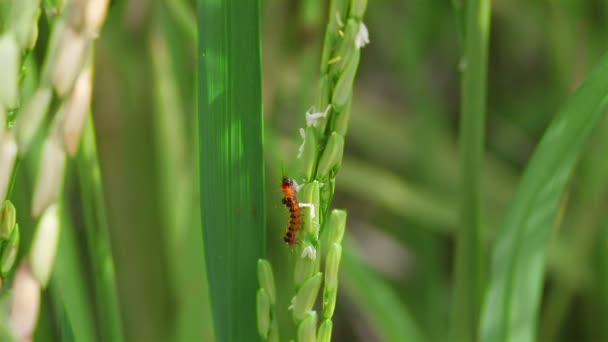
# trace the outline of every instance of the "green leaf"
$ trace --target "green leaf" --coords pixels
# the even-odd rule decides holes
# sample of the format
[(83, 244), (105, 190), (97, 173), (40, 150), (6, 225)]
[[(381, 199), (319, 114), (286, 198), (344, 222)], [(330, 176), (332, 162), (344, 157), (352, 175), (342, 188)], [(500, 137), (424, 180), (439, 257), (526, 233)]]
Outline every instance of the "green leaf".
[[(173, 339), (178, 341), (209, 340), (213, 335), (213, 325), (209, 300), (205, 267), (201, 267), (205, 259), (199, 210), (200, 204), (198, 181), (194, 178), (197, 172), (197, 137), (193, 135), (196, 117), (191, 114), (188, 105), (195, 98), (188, 92), (180, 92), (180, 86), (193, 87), (196, 81), (191, 69), (192, 65), (187, 55), (196, 43), (196, 20), (195, 13), (190, 13), (188, 2), (181, 1), (155, 2), (151, 33), (148, 38), (153, 69), (155, 96), (155, 107), (153, 119), (156, 136), (156, 144), (158, 179), (158, 197), (163, 199), (159, 212), (163, 224), (167, 227), (164, 242), (166, 246), (170, 275), (168, 279), (174, 292), (176, 324)], [(181, 19), (186, 19), (188, 14), (192, 16), (192, 24)], [(187, 37), (180, 33), (180, 28), (187, 32)]]
[(329, 319), (325, 319), (321, 324), (318, 331), (317, 336), (317, 341), (320, 342), (329, 342), (331, 341), (331, 337), (333, 326), (333, 322)]
[(265, 290), (262, 288), (260, 288), (257, 293), (257, 315), (258, 333), (264, 338), (266, 338), (270, 329), (271, 313), (271, 305), (269, 297)]
[(261, 77), (260, 64), (259, 1), (213, 0), (198, 0), (199, 54), (199, 115), (201, 210), (209, 285), (215, 329), (218, 341), (247, 341), (257, 339), (255, 304), (257, 286), (256, 275), (256, 261), (263, 256), (265, 237), (264, 178), (262, 148)]
[(264, 259), (258, 259), (258, 279), (260, 288), (264, 289), (269, 299), (271, 305), (276, 305), (276, 290), (274, 276), (270, 262)]
[(525, 172), (496, 242), (492, 263), (490, 282), (481, 319), (480, 338), (481, 342), (508, 341), (526, 342), (534, 340), (541, 296), (544, 270), (545, 251), (550, 230), (554, 222), (561, 197), (565, 188), (571, 177), (574, 166), (592, 130), (606, 109), (608, 102), (608, 55), (605, 55), (599, 65), (591, 74), (586, 81), (569, 99), (547, 129)]
[(295, 320), (299, 321), (303, 320), (308, 312), (313, 309), (314, 305), (316, 301), (322, 280), (322, 273), (319, 272), (315, 275), (309, 278), (301, 287), (298, 291), (292, 302), (293, 306), (293, 316)]
[(314, 311), (310, 311), (307, 316), (299, 326), (298, 329), (298, 342), (315, 342), (316, 340), (317, 313)]
[(408, 309), (402, 304), (396, 292), (375, 272), (368, 266), (361, 262), (353, 252), (350, 244), (345, 243), (342, 258), (342, 267), (344, 278), (343, 284), (349, 297), (359, 306), (361, 312), (368, 320), (382, 341), (406, 341), (411, 342), (428, 341), (421, 335), (421, 331)]

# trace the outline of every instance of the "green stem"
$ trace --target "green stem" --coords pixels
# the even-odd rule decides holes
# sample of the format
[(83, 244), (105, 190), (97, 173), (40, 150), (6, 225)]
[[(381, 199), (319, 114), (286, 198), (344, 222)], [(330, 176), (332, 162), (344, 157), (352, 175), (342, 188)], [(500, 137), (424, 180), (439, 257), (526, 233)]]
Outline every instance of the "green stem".
[(450, 336), (452, 341), (474, 341), (483, 290), (483, 261), (480, 196), (480, 184), (481, 166), (483, 158), (484, 130), (486, 108), (487, 64), (490, 0), (471, 0), (466, 3), (465, 17), (466, 22), (461, 90), (461, 117), (460, 134), (462, 153), (462, 166), (463, 198), (461, 212), (462, 225), (457, 240), (455, 266), (455, 279), (454, 300)]

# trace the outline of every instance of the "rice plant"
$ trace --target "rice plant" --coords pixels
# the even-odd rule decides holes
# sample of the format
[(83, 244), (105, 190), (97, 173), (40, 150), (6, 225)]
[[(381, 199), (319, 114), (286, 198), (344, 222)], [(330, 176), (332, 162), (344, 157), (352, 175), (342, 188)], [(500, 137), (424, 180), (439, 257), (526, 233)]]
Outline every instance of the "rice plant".
[(608, 192), (608, 117), (608, 58), (606, 51), (608, 5), (597, 1), (432, 1), (300, 0), (296, 1), (178, 0), (0, 0), (0, 341), (451, 341), (455, 342), (608, 341), (608, 267), (608, 226), (604, 209)]

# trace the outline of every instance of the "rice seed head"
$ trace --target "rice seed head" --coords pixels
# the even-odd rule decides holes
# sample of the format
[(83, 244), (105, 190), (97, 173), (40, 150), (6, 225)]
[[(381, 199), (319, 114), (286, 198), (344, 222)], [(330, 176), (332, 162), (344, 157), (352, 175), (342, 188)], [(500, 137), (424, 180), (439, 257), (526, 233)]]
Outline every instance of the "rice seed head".
[[(318, 108), (326, 108), (330, 103), (330, 96), (332, 89), (333, 85), (328, 75), (326, 74), (321, 76), (319, 87), (319, 93), (318, 100), (317, 104)], [(327, 120), (323, 120), (320, 124), (318, 130), (320, 132), (324, 132)]]
[(20, 115), (20, 120), (18, 120), (15, 128), (20, 152), (23, 156), (28, 150), (36, 134), (40, 128), (49, 106), (52, 96), (52, 89), (48, 86), (42, 86), (36, 90), (23, 109)]
[(73, 0), (68, 3), (67, 14), (68, 12), (67, 19), (68, 24), (78, 32), (83, 32), (85, 24), (85, 13), (88, 1), (89, 0)]
[(16, 225), (16, 211), (14, 206), (9, 200), (5, 200), (3, 205), (0, 209), (0, 242), (3, 240), (8, 240), (13, 232)]
[(316, 261), (313, 259), (306, 256), (304, 252), (310, 248), (315, 248), (310, 245), (303, 248), (303, 257), (297, 258), (295, 263), (294, 270), (294, 282), (296, 290), (300, 288), (304, 282), (312, 276), (315, 269)]
[(76, 31), (85, 34), (88, 38), (93, 38), (97, 37), (100, 29), (105, 19), (109, 2), (108, 0), (72, 0), (69, 13), (69, 23)]
[(301, 159), (300, 157), (301, 162), (302, 178), (308, 181), (312, 179), (313, 175), (314, 167), (316, 162), (318, 151), (318, 144), (316, 135), (313, 127), (306, 127), (303, 140)]
[(334, 91), (332, 98), (332, 105), (337, 112), (341, 112), (344, 110), (351, 95), (352, 91), (353, 84), (356, 73), (358, 67), (360, 55), (360, 50), (356, 49), (352, 55), (344, 71), (339, 78), (335, 86)]
[(39, 222), (35, 232), (30, 251), (29, 259), (34, 276), (38, 281), (41, 287), (45, 288), (49, 280), (53, 266), (56, 254), (60, 231), (59, 220), (59, 212), (57, 204), (53, 204), (46, 209)]
[(16, 140), (12, 132), (6, 132), (0, 139), (0, 201), (4, 200), (6, 196), (11, 178), (12, 173), (14, 164), (17, 154), (18, 150)]
[(337, 288), (331, 289), (326, 288), (324, 289), (323, 302), (323, 318), (326, 319), (331, 319), (335, 310), (336, 301), (337, 297)]
[(85, 30), (90, 37), (97, 37), (105, 19), (107, 14), (108, 4), (109, 6), (109, 0), (88, 0), (87, 5), (85, 11)]
[(333, 77), (340, 75), (343, 71), (357, 49), (356, 43), (357, 41), (357, 34), (359, 30), (359, 24), (356, 20), (349, 18), (343, 31), (343, 35), (338, 42), (334, 54), (336, 61), (330, 68), (330, 76)]
[(11, 14), (8, 18), (9, 22), (10, 31), (14, 33), (17, 41), (22, 49), (31, 49), (34, 47), (38, 34), (38, 28), (37, 24), (40, 14), (40, 0), (21, 0), (12, 2)]
[(318, 273), (310, 278), (306, 280), (298, 291), (293, 300), (293, 307), (292, 307), (294, 319), (298, 322), (304, 319), (309, 311), (312, 310), (318, 294), (322, 280), (322, 273)]
[(264, 259), (258, 259), (258, 279), (260, 287), (264, 289), (269, 299), (271, 305), (274, 305), (276, 302), (276, 291), (274, 277), (272, 269), (270, 262)]
[(257, 320), (258, 332), (263, 339), (266, 339), (268, 336), (270, 328), (271, 316), (271, 307), (269, 298), (264, 289), (260, 288), (257, 293), (256, 299), (257, 309)]
[(326, 177), (332, 169), (336, 168), (340, 166), (342, 162), (344, 145), (344, 139), (341, 135), (336, 132), (332, 132), (331, 136), (329, 137), (327, 145), (322, 155), (318, 165), (317, 172), (317, 177), (322, 179)]
[(43, 212), (52, 204), (56, 202), (61, 190), (63, 182), (66, 160), (66, 154), (60, 141), (57, 132), (52, 132), (45, 142), (43, 148), (38, 176), (34, 190), (32, 205), (32, 216), (37, 217)]
[(334, 121), (334, 125), (333, 130), (344, 137), (347, 132), (351, 113), (352, 99), (352, 92), (348, 97), (345, 105), (342, 112), (338, 113), (337, 114)]
[(328, 12), (333, 14), (329, 19), (329, 24), (334, 28), (339, 28), (345, 25), (342, 23), (345, 21), (348, 15), (348, 8), (350, 4), (350, 0), (332, 0), (330, 3), (330, 12)]
[(341, 244), (345, 231), (347, 216), (347, 212), (343, 210), (334, 209), (331, 213), (327, 227), (328, 231), (328, 235), (327, 242), (330, 245), (335, 244), (333, 243)]
[(91, 68), (86, 68), (80, 73), (73, 90), (65, 104), (62, 126), (63, 143), (69, 155), (73, 157), (78, 150), (83, 129), (89, 112), (92, 88)]
[(40, 285), (33, 275), (28, 263), (24, 260), (19, 267), (15, 275), (13, 286), (13, 293), (11, 301), (11, 305), (9, 321), (9, 325), (12, 335), (19, 340), (30, 340), (37, 321), (40, 303)]
[(319, 215), (316, 214), (319, 212), (319, 181), (314, 181), (309, 183), (304, 184), (298, 194), (298, 198), (300, 201), (299, 205), (304, 208), (308, 208), (307, 210), (303, 210), (302, 229), (307, 235), (313, 243), (318, 239), (319, 233)]
[(76, 32), (73, 28), (68, 25), (62, 30), (62, 34), (59, 43), (55, 52), (51, 74), (52, 82), (58, 94), (62, 97), (66, 97), (72, 89), (76, 79), (82, 69), (89, 47), (90, 43), (89, 39), (82, 34)]
[(0, 83), (0, 104), (9, 109), (17, 107), (19, 94), (18, 90), (20, 63), (20, 48), (14, 36), (11, 32), (5, 32), (0, 38), (0, 75), (2, 75), (2, 80)]
[(340, 37), (339, 32), (344, 25), (348, 12), (349, 0), (332, 0), (330, 3), (329, 15), (328, 19), (329, 19), (328, 25), (326, 30), (324, 43), (322, 51), (321, 68), (321, 74), (326, 74), (328, 67), (327, 61), (331, 58), (330, 55), (336, 42)]
[(321, 324), (318, 331), (317, 336), (317, 341), (320, 342), (329, 342), (331, 341), (331, 337), (333, 326), (333, 322), (329, 319), (325, 319)]
[(303, 321), (299, 324), (297, 333), (298, 337), (298, 341), (303, 342), (315, 342), (316, 340), (317, 313), (314, 311), (309, 311)]
[(0, 278), (6, 277), (12, 268), (16, 259), (20, 240), (20, 233), (18, 225), (15, 226), (10, 237), (0, 252)]
[(273, 318), (272, 321), (267, 341), (270, 342), (280, 342), (279, 334), (279, 330), (276, 318)]
[(5, 107), (1, 104), (0, 105), (0, 139), (1, 139), (6, 130), (7, 126), (7, 111)]
[(341, 258), (342, 248), (339, 244), (335, 243), (330, 246), (327, 256), (325, 271), (325, 285), (324, 285), (326, 289), (337, 289), (338, 283), (338, 274), (340, 262)]
[(367, 4), (367, 0), (353, 0), (351, 1), (350, 10), (350, 16), (359, 20), (361, 20), (366, 10)]

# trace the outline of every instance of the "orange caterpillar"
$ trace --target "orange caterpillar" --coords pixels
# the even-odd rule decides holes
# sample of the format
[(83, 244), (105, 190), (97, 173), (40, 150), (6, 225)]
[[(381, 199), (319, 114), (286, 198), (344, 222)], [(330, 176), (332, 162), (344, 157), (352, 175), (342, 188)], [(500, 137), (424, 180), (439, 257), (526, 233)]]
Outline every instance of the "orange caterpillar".
[(297, 242), (297, 234), (300, 229), (301, 223), (301, 209), (296, 196), (297, 191), (293, 180), (285, 176), (282, 181), (282, 189), (284, 196), (281, 202), (288, 208), (290, 212), (290, 222), (284, 237), (284, 241), (290, 246), (294, 246)]

